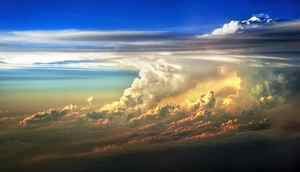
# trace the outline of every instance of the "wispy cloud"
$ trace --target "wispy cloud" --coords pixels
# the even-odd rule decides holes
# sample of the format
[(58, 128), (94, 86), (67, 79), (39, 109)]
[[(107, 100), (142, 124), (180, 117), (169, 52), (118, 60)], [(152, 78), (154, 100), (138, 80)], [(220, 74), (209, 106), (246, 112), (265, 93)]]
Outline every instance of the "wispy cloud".
[(175, 32), (159, 31), (110, 31), (88, 30), (79, 30), (71, 29), (67, 30), (29, 31), (9, 31), (0, 33), (0, 59), (3, 66), (57, 66), (61, 67), (74, 66), (96, 67), (113, 65), (112, 67), (119, 66), (116, 58), (121, 59), (135, 58), (148, 59), (168, 58), (174, 60), (189, 59), (207, 61), (215, 61), (232, 63), (251, 62), (261, 62), (264, 64), (296, 64), (300, 63), (297, 59), (300, 54), (299, 46), (300, 42), (300, 21), (281, 21), (273, 20), (267, 15), (255, 17), (252, 17), (246, 20), (229, 22), (222, 27), (214, 30), (209, 34), (201, 35)]
[(100, 31), (92, 30), (88, 31), (82, 30), (50, 30), (46, 31), (40, 30), (42, 31), (18, 31), (4, 32), (0, 33), (0, 47), (1, 43), (7, 46), (12, 45), (18, 46), (22, 46), (26, 45), (34, 47), (54, 47), (59, 48), (60, 46), (67, 47), (78, 47), (85, 48), (92, 47), (96, 48), (103, 47), (117, 47), (125, 45), (158, 45), (169, 40), (180, 39), (181, 36), (174, 33), (155, 31)]

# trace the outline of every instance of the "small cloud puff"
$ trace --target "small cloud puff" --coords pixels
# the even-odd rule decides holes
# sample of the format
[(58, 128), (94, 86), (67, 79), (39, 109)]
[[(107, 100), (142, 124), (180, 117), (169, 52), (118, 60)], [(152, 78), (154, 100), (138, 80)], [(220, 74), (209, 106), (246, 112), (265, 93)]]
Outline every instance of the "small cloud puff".
[(215, 29), (211, 34), (214, 35), (224, 35), (236, 33), (239, 30), (244, 28), (242, 27), (244, 26), (240, 25), (239, 21), (231, 21), (228, 23), (223, 25), (223, 27)]
[(27, 127), (33, 124), (37, 124), (45, 122), (55, 121), (72, 112), (78, 108), (77, 105), (76, 105), (71, 104), (66, 106), (60, 110), (54, 109), (48, 109), (50, 110), (35, 113), (27, 117), (19, 122), (19, 126), (22, 127)]

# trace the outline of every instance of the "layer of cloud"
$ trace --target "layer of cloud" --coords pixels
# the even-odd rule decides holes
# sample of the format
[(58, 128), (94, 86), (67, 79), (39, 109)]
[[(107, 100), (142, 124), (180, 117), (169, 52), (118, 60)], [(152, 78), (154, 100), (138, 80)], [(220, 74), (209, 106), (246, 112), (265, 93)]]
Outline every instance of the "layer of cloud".
[(78, 30), (16, 31), (0, 32), (0, 50), (1, 68), (6, 67), (67, 67), (89, 68), (106, 67), (117, 68), (123, 65), (115, 58), (124, 59), (130, 59), (134, 58), (145, 59), (175, 59), (179, 61), (183, 59), (192, 60), (221, 62), (222, 63), (240, 63), (244, 62), (258, 66), (294, 67), (300, 64), (298, 58), (300, 54), (299, 46), (300, 40), (300, 21), (285, 21), (273, 20), (267, 15), (260, 14), (241, 21), (232, 21), (219, 28), (215, 29), (211, 33), (202, 35), (197, 34), (160, 31), (112, 31), (90, 30)]
[(119, 31), (83, 30), (43, 30), (39, 31), (20, 31), (0, 32), (0, 47), (13, 50), (22, 49), (40, 50), (41, 49), (49, 50), (70, 49), (70, 51), (80, 48), (83, 52), (86, 49), (91, 50), (96, 49), (106, 51), (104, 50), (109, 50), (121, 48), (125, 46), (157, 46), (169, 41), (176, 40), (180, 40), (182, 36), (178, 34), (166, 32), (152, 31)]

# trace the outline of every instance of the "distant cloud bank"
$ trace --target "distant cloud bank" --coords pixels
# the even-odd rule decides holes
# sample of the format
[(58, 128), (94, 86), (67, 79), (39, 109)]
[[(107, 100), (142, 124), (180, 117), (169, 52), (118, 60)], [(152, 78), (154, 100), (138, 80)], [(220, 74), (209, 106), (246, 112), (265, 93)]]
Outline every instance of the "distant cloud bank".
[(239, 63), (242, 61), (250, 63), (259, 63), (264, 65), (279, 66), (297, 66), (300, 64), (297, 59), (300, 54), (299, 46), (300, 40), (300, 21), (284, 21), (272, 19), (268, 14), (259, 14), (242, 21), (233, 20), (207, 34), (195, 34), (180, 32), (156, 31), (116, 31), (82, 30), (73, 29), (63, 30), (52, 30), (12, 31), (0, 32), (0, 68), (11, 67), (46, 67), (53, 66), (65, 68), (71, 67), (86, 68), (93, 68), (110, 67), (114, 68), (122, 66), (121, 61), (128, 58), (147, 59), (171, 58), (178, 61), (185, 59), (193, 60), (216, 61), (232, 63)]

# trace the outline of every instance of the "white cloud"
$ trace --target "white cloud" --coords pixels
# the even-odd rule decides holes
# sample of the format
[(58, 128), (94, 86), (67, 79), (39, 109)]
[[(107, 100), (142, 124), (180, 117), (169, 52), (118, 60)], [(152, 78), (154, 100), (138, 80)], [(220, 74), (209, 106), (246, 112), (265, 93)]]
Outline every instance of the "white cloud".
[(175, 64), (171, 64), (162, 59), (157, 59), (159, 60), (151, 61), (136, 60), (132, 61), (124, 61), (125, 65), (129, 65), (139, 69), (139, 75), (133, 82), (130, 87), (125, 90), (119, 101), (107, 105), (102, 108), (101, 111), (111, 113), (125, 112), (134, 113), (143, 112), (166, 96), (169, 96), (180, 91), (185, 87), (188, 82), (186, 82), (186, 77), (182, 71), (181, 66)]
[(240, 21), (231, 21), (228, 23), (223, 25), (223, 27), (215, 29), (211, 34), (212, 35), (224, 35), (236, 33), (237, 31), (243, 28), (242, 24), (241, 26), (239, 22)]
[[(114, 59), (122, 57), (120, 55), (115, 53), (101, 52), (32, 52), (0, 52), (0, 56), (2, 59), (3, 63), (0, 64), (0, 68), (12, 68), (41, 67), (45, 67), (45, 68), (49, 67), (72, 68), (99, 68), (103, 67), (105, 68), (114, 67), (118, 67), (118, 62), (114, 61)], [(70, 63), (62, 63), (66, 61), (70, 61)]]
[(199, 35), (196, 37), (200, 38), (212, 36), (226, 35), (233, 34), (246, 31), (248, 29), (255, 28), (266, 25), (266, 24), (270, 24), (274, 21), (270, 18), (270, 16), (266, 14), (256, 14), (258, 15), (253, 15), (253, 16), (246, 20), (238, 21), (237, 20), (233, 20), (229, 22), (224, 24), (222, 27), (214, 29), (211, 33), (202, 35)]

